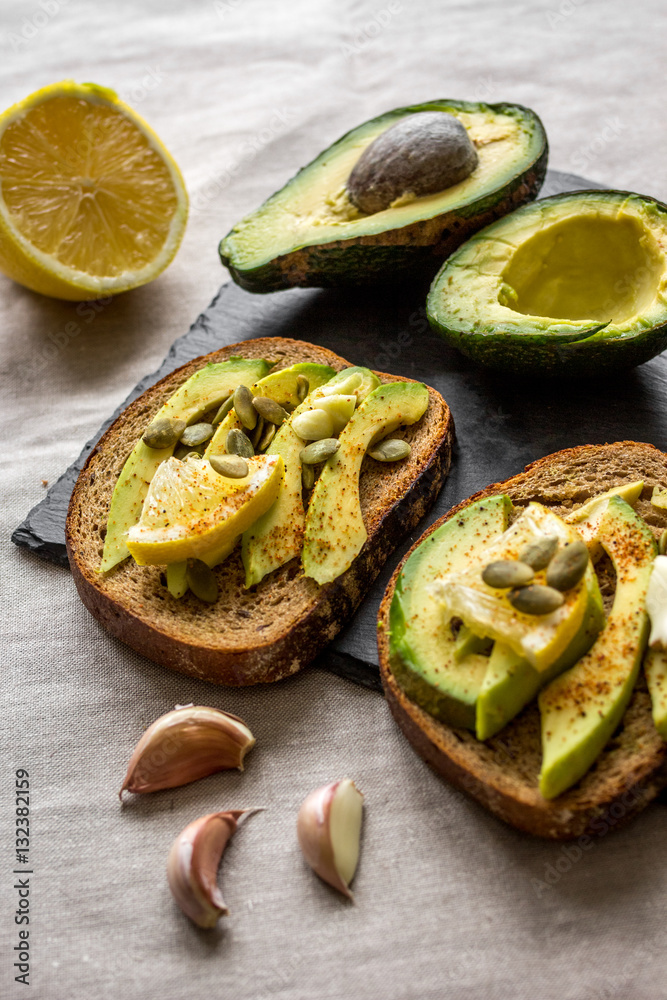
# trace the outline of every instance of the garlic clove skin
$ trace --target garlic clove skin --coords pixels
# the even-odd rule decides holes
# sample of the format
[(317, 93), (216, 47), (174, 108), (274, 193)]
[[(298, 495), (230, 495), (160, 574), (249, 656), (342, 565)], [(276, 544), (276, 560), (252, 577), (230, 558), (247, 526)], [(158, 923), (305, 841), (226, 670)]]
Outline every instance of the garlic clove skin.
[(359, 857), (363, 808), (363, 795), (350, 779), (343, 779), (311, 792), (303, 802), (297, 818), (297, 835), (300, 847), (306, 861), (319, 877), (349, 898), (354, 899), (349, 887), (355, 873)]
[(135, 793), (146, 793), (183, 785), (225, 769), (243, 769), (244, 756), (256, 742), (251, 732), (238, 717), (214, 708), (188, 705), (176, 709), (160, 717), (146, 730), (133, 751), (119, 796), (126, 790)]
[(176, 901), (186, 915), (200, 928), (212, 928), (217, 924), (219, 917), (229, 913), (217, 883), (217, 872), (223, 853), (241, 818), (257, 810), (233, 810), (207, 814), (190, 823), (174, 840), (167, 860), (167, 876), (170, 889)]

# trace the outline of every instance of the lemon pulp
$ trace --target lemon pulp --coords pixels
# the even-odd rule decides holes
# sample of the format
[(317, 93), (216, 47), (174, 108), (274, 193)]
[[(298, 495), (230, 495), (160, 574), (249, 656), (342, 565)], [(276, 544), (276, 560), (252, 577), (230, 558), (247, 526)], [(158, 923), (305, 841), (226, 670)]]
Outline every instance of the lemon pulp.
[(260, 455), (248, 460), (249, 474), (240, 480), (229, 479), (216, 473), (207, 460), (189, 459), (183, 462), (171, 457), (159, 466), (149, 486), (139, 522), (127, 532), (127, 547), (138, 564), (168, 564), (196, 557), (213, 567), (229, 554), (240, 534), (244, 531), (274, 503), (281, 485), (284, 469), (282, 458), (276, 455)]
[(73, 299), (120, 291), (148, 281), (164, 269), (179, 246), (187, 216), (187, 197), (183, 181), (174, 161), (145, 123), (109, 91), (90, 85), (61, 84), (46, 88), (5, 113), (0, 120), (0, 267), (11, 277), (39, 292)]

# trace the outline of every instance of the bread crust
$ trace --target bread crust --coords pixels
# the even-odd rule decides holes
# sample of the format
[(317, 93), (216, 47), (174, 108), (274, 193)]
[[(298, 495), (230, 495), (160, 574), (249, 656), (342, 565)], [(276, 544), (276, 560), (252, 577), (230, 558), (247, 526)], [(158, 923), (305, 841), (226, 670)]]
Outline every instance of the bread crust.
[(500, 493), (507, 493), (518, 506), (535, 499), (560, 513), (621, 482), (644, 479), (645, 486), (636, 508), (657, 535), (667, 526), (667, 516), (649, 504), (653, 486), (667, 487), (667, 455), (651, 445), (627, 441), (603, 445), (586, 445), (551, 454), (528, 465), (523, 473), (484, 489), (462, 502), (430, 526), (405, 556), (391, 578), (382, 601), (378, 619), (378, 647), (382, 683), (392, 715), (417, 753), (449, 782), (504, 821), (526, 833), (557, 840), (601, 836), (640, 812), (667, 784), (667, 747), (654, 728), (649, 695), (641, 675), (621, 724), (592, 769), (575, 786), (554, 800), (547, 801), (539, 794), (538, 779), (541, 756), (539, 711), (535, 703), (528, 706), (494, 738), (482, 743), (468, 730), (452, 728), (432, 717), (406, 696), (394, 677), (389, 656), (389, 612), (398, 576), (411, 553), (437, 528), (473, 502)]
[[(180, 600), (173, 599), (160, 580), (161, 567), (139, 567), (129, 559), (103, 577), (98, 572), (109, 502), (121, 468), (144, 427), (167, 398), (204, 363), (224, 361), (233, 355), (277, 360), (276, 370), (301, 360), (327, 364), (338, 370), (351, 364), (328, 349), (286, 338), (260, 338), (235, 344), (189, 362), (154, 385), (122, 413), (97, 444), (80, 473), (72, 495), (66, 526), (67, 552), (76, 587), (85, 606), (108, 631), (146, 657), (172, 669), (214, 683), (239, 686), (280, 680), (309, 664), (348, 621), (401, 537), (415, 527), (435, 500), (450, 467), (454, 427), (449, 408), (437, 391), (429, 388), (429, 408), (421, 421), (403, 433), (412, 443), (412, 453), (400, 469), (387, 473), (387, 467), (366, 459), (362, 468), (361, 498), (368, 539), (351, 568), (332, 583), (321, 587), (301, 574), (297, 559), (275, 572), (250, 591), (243, 590), (244, 573), (238, 548), (216, 571), (221, 594), (215, 605), (206, 606), (191, 594)], [(382, 381), (412, 381), (377, 372)]]

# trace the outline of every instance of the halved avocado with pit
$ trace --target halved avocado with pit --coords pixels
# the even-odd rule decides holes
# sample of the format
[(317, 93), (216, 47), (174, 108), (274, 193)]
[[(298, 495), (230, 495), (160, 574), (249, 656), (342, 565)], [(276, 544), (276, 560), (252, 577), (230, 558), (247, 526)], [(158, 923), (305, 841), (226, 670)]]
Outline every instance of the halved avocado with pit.
[[(433, 274), (440, 262), (475, 231), (535, 197), (543, 183), (547, 162), (547, 137), (536, 113), (520, 105), (440, 100), (393, 110), (350, 131), (292, 178), (285, 186), (235, 226), (220, 244), (220, 257), (238, 284), (251, 292), (269, 292), (289, 287), (361, 285), (394, 278), (399, 273), (419, 270)], [(440, 192), (419, 197), (408, 194), (395, 200), (387, 209), (367, 215), (353, 206), (345, 189), (350, 173), (366, 148), (385, 131), (412, 114), (436, 111), (450, 113), (464, 125), (475, 147), (479, 162), (468, 178)]]
[(667, 206), (653, 199), (628, 192), (597, 190), (556, 195), (523, 207), (474, 235), (447, 260), (432, 284), (427, 303), (428, 317), (433, 327), (464, 354), (485, 365), (518, 374), (583, 375), (635, 366), (649, 360), (667, 348)]

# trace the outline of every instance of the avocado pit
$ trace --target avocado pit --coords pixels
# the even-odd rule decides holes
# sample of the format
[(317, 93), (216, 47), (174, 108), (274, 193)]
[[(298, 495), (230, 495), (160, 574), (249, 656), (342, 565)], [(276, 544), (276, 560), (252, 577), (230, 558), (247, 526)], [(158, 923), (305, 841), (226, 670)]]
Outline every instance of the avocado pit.
[(353, 205), (362, 212), (372, 214), (388, 209), (394, 201), (406, 195), (422, 196), (436, 193), (463, 181), (471, 174), (478, 164), (477, 153), (465, 127), (456, 117), (446, 112), (420, 112), (407, 117), (380, 134), (364, 151), (351, 172), (347, 182), (347, 194)]

